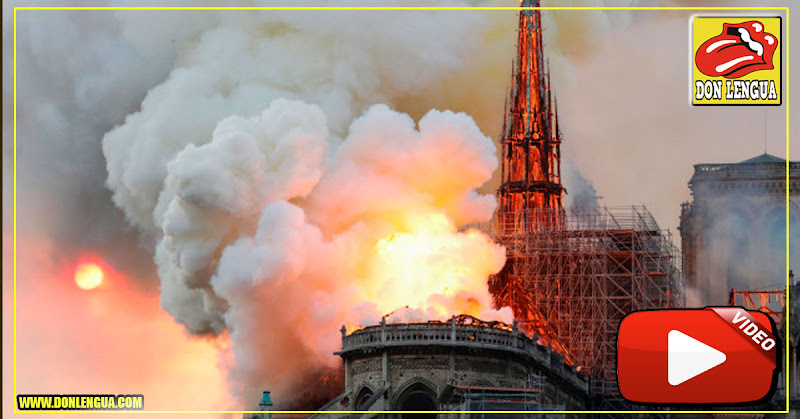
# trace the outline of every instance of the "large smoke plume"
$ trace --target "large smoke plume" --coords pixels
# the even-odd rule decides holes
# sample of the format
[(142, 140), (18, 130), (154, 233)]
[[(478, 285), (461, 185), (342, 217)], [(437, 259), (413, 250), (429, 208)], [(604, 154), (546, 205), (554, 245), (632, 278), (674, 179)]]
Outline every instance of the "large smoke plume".
[[(488, 219), (494, 208), (494, 197), (478, 195), (473, 189), (489, 179), (497, 164), (492, 143), (466, 114), (432, 111), (420, 120), (417, 129), (412, 119), (379, 104), (353, 122), (345, 139), (333, 146), (324, 114), (318, 106), (278, 99), (260, 115), (251, 118), (229, 117), (218, 123), (208, 144), (188, 144), (166, 163), (164, 187), (152, 197), (155, 225), (160, 229), (156, 255), (162, 286), (162, 306), (193, 333), (219, 333), (229, 327), (236, 359), (235, 375), (251, 388), (268, 382), (280, 396), (300, 373), (331, 360), (330, 353), (337, 348), (339, 325), (360, 326), (376, 322), (383, 314), (406, 305), (423, 310), (428, 317), (440, 318), (463, 311), (484, 317), (497, 317), (507, 313), (492, 314), (485, 279), (504, 264), (504, 250), (475, 230), (459, 231), (458, 226)], [(128, 124), (109, 133), (104, 142), (109, 162), (113, 162), (125, 143)], [(116, 183), (113, 169), (109, 183), (117, 190), (137, 192)], [(121, 155), (118, 160), (135, 161), (137, 156)], [(326, 159), (324, 150), (333, 149)]]
[(464, 65), (464, 59), (478, 44), (477, 30), (487, 24), (479, 14), (469, 14), (443, 32), (444, 13), (341, 13), (358, 31), (343, 30), (329, 21), (330, 13), (261, 13), (223, 17), (220, 25), (202, 33), (191, 46), (181, 51), (177, 67), (145, 97), (140, 109), (104, 137), (103, 146), (113, 200), (140, 231), (155, 241), (155, 258), (161, 283), (162, 306), (194, 334), (218, 334), (228, 330), (236, 360), (232, 372), (237, 390), (250, 395), (267, 386), (283, 401), (307, 373), (335, 362), (330, 353), (339, 346), (339, 326), (357, 327), (377, 322), (381, 315), (402, 308), (405, 319), (445, 318), (460, 312), (510, 321), (509, 311), (493, 312), (485, 280), (504, 264), (504, 250), (478, 231), (459, 229), (466, 224), (489, 220), (495, 206), (494, 197), (475, 192), (497, 169), (496, 148), (470, 117), (462, 113), (430, 111), (418, 120), (373, 103), (416, 93)]
[[(446, 12), (338, 12), (337, 21), (349, 21), (349, 30), (332, 21), (330, 12), (269, 12), (222, 16), (219, 25), (199, 33), (195, 42), (181, 51), (177, 64), (165, 81), (149, 91), (139, 110), (104, 137), (103, 146), (114, 201), (138, 229), (154, 240), (163, 307), (194, 334), (217, 334), (229, 329), (235, 355), (234, 378), (251, 394), (266, 385), (284, 399), (302, 373), (332, 360), (329, 353), (338, 346), (338, 325), (359, 326), (376, 322), (383, 313), (403, 309), (395, 318), (422, 320), (466, 312), (486, 318), (511, 320), (509, 311), (492, 312), (485, 279), (504, 265), (504, 250), (478, 231), (458, 231), (462, 225), (489, 220), (495, 205), (493, 197), (475, 191), (490, 179), (498, 164), (494, 145), (466, 114), (421, 110), (426, 88), (444, 83), (470, 65), (467, 60), (481, 45), (481, 34), (499, 17), (463, 12), (456, 21)], [(596, 22), (599, 29), (614, 21), (603, 14), (561, 16), (565, 27)], [(407, 112), (422, 116), (416, 128), (413, 119), (374, 102), (412, 103)], [(573, 47), (591, 43), (591, 37), (570, 40)], [(508, 13), (507, 29), (513, 35), (515, 15)], [(554, 53), (554, 67), (566, 66)]]

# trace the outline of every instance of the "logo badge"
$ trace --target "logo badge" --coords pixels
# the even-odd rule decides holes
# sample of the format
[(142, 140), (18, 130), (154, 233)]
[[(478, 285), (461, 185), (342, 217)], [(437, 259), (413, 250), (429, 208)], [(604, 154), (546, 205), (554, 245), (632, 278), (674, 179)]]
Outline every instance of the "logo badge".
[(692, 43), (693, 47), (692, 72), (692, 104), (697, 105), (781, 105), (782, 76), (781, 47), (781, 17), (707, 17), (695, 16), (692, 20)]
[(751, 311), (738, 307), (710, 307), (696, 310), (662, 310), (634, 312), (624, 318), (619, 327), (617, 355), (619, 389), (623, 397), (633, 403), (666, 405), (687, 404), (738, 404), (763, 402), (773, 395), (777, 384), (780, 341), (775, 335), (775, 324), (769, 316), (759, 311)]

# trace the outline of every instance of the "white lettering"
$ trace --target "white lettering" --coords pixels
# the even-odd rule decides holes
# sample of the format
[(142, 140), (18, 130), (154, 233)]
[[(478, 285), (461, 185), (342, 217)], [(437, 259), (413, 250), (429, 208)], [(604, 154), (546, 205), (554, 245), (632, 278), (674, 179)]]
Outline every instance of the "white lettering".
[(771, 350), (775, 345), (776, 344), (774, 340), (770, 338), (763, 341), (761, 345), (764, 350), (767, 351)]
[(760, 99), (762, 100), (766, 100), (768, 95), (768, 81), (766, 80), (761, 80), (763, 81), (759, 81)]
[(734, 317), (733, 322), (733, 324), (737, 324), (737, 323), (742, 321), (746, 319), (747, 318), (743, 315), (742, 314), (740, 310), (739, 310)]
[(695, 100), (699, 100), (703, 99), (704, 93), (704, 89), (703, 82), (698, 80), (697, 82), (696, 80), (696, 89)]
[(777, 99), (777, 94), (775, 90), (775, 85), (773, 80), (770, 80), (769, 94), (768, 96), (770, 100), (774, 100)]
[(713, 85), (711, 81), (706, 81), (704, 87), (705, 87), (704, 91), (705, 95), (705, 99), (712, 99), (713, 91)]

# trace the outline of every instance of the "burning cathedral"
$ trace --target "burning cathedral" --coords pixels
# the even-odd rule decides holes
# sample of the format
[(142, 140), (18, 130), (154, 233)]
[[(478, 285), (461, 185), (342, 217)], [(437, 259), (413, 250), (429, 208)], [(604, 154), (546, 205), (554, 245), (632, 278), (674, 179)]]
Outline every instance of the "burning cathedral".
[[(524, 8), (519, 15), (517, 53), (500, 138), (502, 149), (502, 182), (497, 192), (499, 206), (485, 232), (506, 248), (506, 265), (488, 280), (496, 308), (510, 307), (516, 320), (513, 324), (486, 322), (464, 314), (443, 322), (388, 324), (384, 318), (379, 325), (366, 327), (348, 334), (342, 329), (342, 349), (336, 354), (344, 360), (344, 391), (319, 410), (326, 411), (373, 411), (402, 410), (445, 411), (542, 411), (622, 408), (616, 381), (615, 341), (617, 326), (625, 314), (636, 310), (677, 307), (684, 303), (676, 252), (669, 233), (660, 228), (645, 207), (606, 208), (602, 207), (564, 208), (560, 169), (562, 137), (543, 50), (540, 10)], [(522, 7), (538, 7), (537, 0), (524, 0)]]
[[(560, 165), (562, 136), (543, 49), (540, 11), (536, 0), (523, 0), (519, 17), (517, 53), (499, 141), (502, 152), (501, 183), (496, 194), (499, 205), (491, 222), (482, 229), (507, 250), (504, 267), (487, 281), (496, 308), (510, 307), (516, 321), (511, 324), (484, 321), (468, 315), (457, 315), (446, 321), (394, 323), (384, 317), (381, 322), (349, 333), (342, 327), (342, 347), (336, 354), (343, 360), (343, 390), (320, 409), (319, 416), (336, 417), (340, 411), (362, 411), (367, 418), (386, 411), (437, 411), (429, 417), (463, 417), (458, 411), (494, 411), (628, 410), (634, 408), (620, 397), (616, 374), (616, 334), (622, 318), (633, 311), (684, 307), (684, 276), (678, 267), (682, 261), (690, 287), (703, 295), (705, 304), (727, 304), (768, 311), (784, 327), (786, 321), (796, 323), (796, 297), (777, 309), (769, 304), (771, 296), (786, 296), (777, 290), (752, 290), (747, 270), (774, 254), (773, 277), (778, 279), (786, 261), (781, 258), (787, 222), (781, 202), (786, 195), (785, 161), (766, 154), (734, 165), (697, 165), (689, 185), (696, 201), (682, 205), (681, 221), (683, 261), (668, 230), (661, 229), (646, 207), (564, 207)], [(797, 218), (798, 162), (790, 162), (789, 219)], [(797, 334), (789, 335), (792, 383), (797, 383)], [(746, 219), (762, 219), (767, 228), (754, 231)], [(767, 249), (770, 254), (755, 255), (757, 249)], [(715, 211), (733, 215), (718, 218)]]

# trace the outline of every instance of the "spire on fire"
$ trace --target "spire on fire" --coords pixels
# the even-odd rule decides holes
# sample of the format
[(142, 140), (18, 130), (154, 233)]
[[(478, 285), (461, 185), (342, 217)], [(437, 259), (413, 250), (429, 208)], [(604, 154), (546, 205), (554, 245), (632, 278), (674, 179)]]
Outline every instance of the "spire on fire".
[[(530, 334), (537, 333), (562, 354), (569, 356), (568, 352), (548, 325), (547, 317), (536, 308), (530, 287), (531, 273), (528, 269), (535, 261), (526, 244), (537, 232), (558, 230), (564, 226), (562, 203), (563, 188), (560, 177), (560, 135), (557, 115), (550, 91), (549, 72), (544, 60), (540, 11), (536, 9), (523, 9), (519, 15), (517, 54), (513, 70), (511, 88), (506, 103), (503, 128), (500, 140), (502, 147), (502, 183), (497, 192), (499, 207), (495, 216), (495, 239), (506, 247), (506, 263), (500, 272), (490, 277), (489, 284), (496, 307), (510, 307), (522, 330)], [(522, 0), (521, 7), (539, 7), (539, 0)]]
[[(544, 60), (540, 11), (536, 9), (522, 9), (519, 15), (517, 53), (512, 78), (512, 86), (507, 101), (501, 138), (502, 150), (502, 183), (498, 191), (499, 208), (498, 215), (502, 229), (499, 234), (524, 231), (536, 228), (536, 223), (548, 223), (554, 221), (547, 217), (535, 220), (528, 219), (530, 215), (542, 212), (536, 210), (561, 210), (563, 190), (560, 177), (560, 137), (555, 106), (551, 102), (549, 72)], [(539, 7), (539, 0), (523, 0), (520, 7)]]

